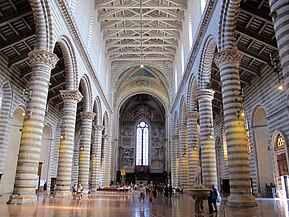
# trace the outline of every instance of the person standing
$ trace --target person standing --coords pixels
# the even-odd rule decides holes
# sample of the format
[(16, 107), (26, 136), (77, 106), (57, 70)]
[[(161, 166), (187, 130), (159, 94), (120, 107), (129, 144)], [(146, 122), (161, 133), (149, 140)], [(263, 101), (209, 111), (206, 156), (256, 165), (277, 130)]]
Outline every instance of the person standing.
[(78, 195), (80, 200), (82, 200), (83, 194), (83, 187), (80, 183), (78, 184), (77, 195)]
[(212, 203), (214, 207), (214, 211), (212, 212), (218, 212), (217, 205), (218, 191), (214, 185), (211, 186), (212, 198)]

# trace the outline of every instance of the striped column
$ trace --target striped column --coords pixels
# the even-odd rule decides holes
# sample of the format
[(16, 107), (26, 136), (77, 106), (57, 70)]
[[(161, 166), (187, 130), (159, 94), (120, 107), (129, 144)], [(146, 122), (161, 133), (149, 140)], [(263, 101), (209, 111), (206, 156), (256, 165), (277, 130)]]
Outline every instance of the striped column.
[(178, 178), (177, 173), (178, 175), (177, 168), (177, 137), (179, 136), (175, 135), (171, 137), (172, 141), (171, 150), (171, 173), (172, 185), (173, 187), (177, 187), (178, 185)]
[(269, 4), (270, 3), (273, 20), (276, 38), (279, 51), (280, 60), (284, 78), (285, 80), (285, 86), (287, 93), (288, 96), (289, 94), (289, 57), (288, 53), (289, 47), (289, 36), (288, 32), (289, 26), (288, 19), (289, 21), (289, 5), (288, 0), (269, 0)]
[(241, 88), (240, 83), (239, 69), (238, 69), (241, 58), (240, 54), (238, 50), (224, 50), (224, 51), (217, 53), (215, 57), (215, 62), (220, 70), (223, 102), (225, 130), (228, 150), (228, 162), (230, 185), (230, 195), (228, 198), (228, 206), (256, 206), (255, 198), (251, 195), (249, 160), (246, 137), (245, 122), (244, 117), (239, 115), (241, 109), (240, 88)]
[(8, 203), (17, 204), (32, 204), (37, 203), (37, 198), (35, 191), (40, 153), (40, 148), (42, 141), (42, 137), (47, 100), (51, 69), (54, 68), (58, 60), (57, 56), (53, 53), (45, 51), (31, 51), (29, 54), (29, 58), (32, 69), (32, 73), (30, 78), (29, 89), (32, 93), (30, 98), (27, 103), (26, 114), (23, 125), (17, 164), (14, 188), (13, 193), (10, 197)]
[(104, 159), (102, 164), (103, 168), (103, 186), (109, 186), (111, 179), (111, 136), (107, 135), (104, 135)]
[(187, 190), (188, 186), (188, 145), (187, 135), (188, 135), (187, 129), (187, 125), (185, 124), (181, 124), (179, 128), (179, 164), (180, 168), (179, 173), (180, 187)]
[(82, 184), (83, 188), (84, 188), (84, 192), (87, 192), (89, 188), (89, 175), (90, 169), (89, 171), (90, 161), (90, 151), (91, 145), (92, 125), (92, 121), (95, 117), (95, 113), (91, 112), (81, 112), (80, 115), (82, 123), (81, 124), (80, 148), (79, 153), (79, 172), (78, 183)]
[(201, 157), (202, 177), (203, 185), (207, 187), (213, 184), (217, 187), (217, 177), (216, 158), (214, 140), (213, 117), (212, 105), (212, 101), (214, 97), (214, 91), (210, 89), (202, 89), (197, 91), (197, 98), (199, 106), (200, 126)]
[(188, 140), (188, 161), (189, 171), (188, 169), (189, 184), (188, 188), (190, 189), (193, 187), (195, 179), (194, 181), (194, 179), (195, 173), (198, 165), (199, 159), (199, 154), (198, 135), (197, 126), (198, 112), (194, 112), (196, 111), (192, 112), (188, 112), (187, 115), (187, 120)]
[(101, 141), (103, 126), (97, 125), (93, 125), (92, 142), (92, 146), (91, 169), (91, 177), (92, 191), (96, 193), (97, 189), (100, 185), (99, 180), (100, 180), (101, 162)]
[(75, 127), (77, 107), (77, 103), (81, 101), (82, 97), (81, 93), (77, 90), (59, 90), (64, 103), (62, 111), (62, 116), (61, 137), (59, 151), (59, 155), (57, 175), (56, 193), (55, 196), (58, 197), (70, 197), (71, 195), (70, 187), (72, 170), (73, 153), (74, 145), (75, 131)]

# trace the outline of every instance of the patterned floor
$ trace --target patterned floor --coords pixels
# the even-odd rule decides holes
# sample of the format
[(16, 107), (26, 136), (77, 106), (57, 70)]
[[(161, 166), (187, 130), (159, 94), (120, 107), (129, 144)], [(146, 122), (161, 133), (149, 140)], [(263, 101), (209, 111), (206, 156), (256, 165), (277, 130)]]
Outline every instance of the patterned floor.
[[(194, 216), (194, 200), (185, 194), (176, 196), (172, 198), (166, 198), (161, 195), (158, 195), (155, 205), (151, 204), (146, 197), (144, 202), (140, 202), (137, 194), (103, 194), (93, 195), (90, 199), (86, 198), (79, 200), (52, 198), (45, 196), (39, 196), (39, 205), (7, 205), (6, 202), (9, 195), (0, 197), (0, 217), (83, 217), (187, 217)], [(288, 217), (288, 204), (287, 200), (257, 199), (258, 206), (253, 208), (234, 208), (225, 206), (226, 200), (224, 199), (219, 207), (219, 212), (212, 215), (208, 214), (207, 202), (204, 203), (205, 209), (205, 216), (220, 217), (253, 217), (257, 216), (264, 217)]]

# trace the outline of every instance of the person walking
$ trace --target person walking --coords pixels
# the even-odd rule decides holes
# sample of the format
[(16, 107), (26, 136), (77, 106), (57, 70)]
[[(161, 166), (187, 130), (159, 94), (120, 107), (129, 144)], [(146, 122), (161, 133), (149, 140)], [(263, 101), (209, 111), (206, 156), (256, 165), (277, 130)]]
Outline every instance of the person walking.
[(217, 188), (213, 185), (211, 186), (212, 198), (212, 203), (214, 207), (214, 211), (212, 212), (218, 212), (217, 206), (218, 192)]
[(79, 183), (78, 185), (77, 194), (80, 200), (82, 200), (83, 194), (83, 186)]

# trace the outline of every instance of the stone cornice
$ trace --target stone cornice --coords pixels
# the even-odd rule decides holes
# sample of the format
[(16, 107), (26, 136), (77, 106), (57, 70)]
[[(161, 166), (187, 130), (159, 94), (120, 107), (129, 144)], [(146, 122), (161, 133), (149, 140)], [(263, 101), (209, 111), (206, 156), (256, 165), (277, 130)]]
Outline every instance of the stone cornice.
[(47, 65), (52, 69), (56, 66), (56, 62), (57, 63), (59, 59), (56, 54), (52, 53), (42, 50), (34, 50), (30, 52), (29, 51), (28, 57), (29, 55), (29, 63), (30, 61), (31, 65), (38, 64), (42, 64)]
[(241, 55), (239, 51), (235, 49), (236, 50), (231, 50), (227, 49), (225, 50), (224, 50), (215, 54), (214, 61), (216, 65), (220, 68), (222, 65), (227, 64), (237, 64), (237, 66), (239, 66), (241, 59)]
[(88, 70), (87, 70), (95, 84), (97, 90), (108, 111), (111, 115), (112, 109), (103, 91), (103, 89), (101, 85), (96, 76), (96, 73), (88, 54), (86, 50), (83, 42), (80, 36), (79, 32), (75, 23), (71, 16), (65, 0), (57, 0), (58, 5), (62, 12), (61, 14), (65, 20), (68, 27), (76, 43), (77, 47), (80, 52), (80, 53), (83, 58), (84, 63), (88, 68)]
[(96, 114), (92, 112), (81, 112), (80, 114), (81, 120), (86, 119), (93, 120)]
[(64, 100), (67, 99), (71, 99), (76, 101), (79, 102), (81, 101), (83, 97), (81, 93), (77, 90), (60, 90), (60, 94), (62, 99)]
[(197, 91), (197, 94), (196, 99), (198, 100), (205, 99), (212, 100), (214, 99), (214, 95), (215, 91), (211, 89), (201, 89)]
[(199, 52), (200, 48), (201, 42), (208, 27), (209, 22), (210, 20), (216, 4), (219, 1), (213, 0), (209, 0), (204, 11), (204, 13), (202, 17), (201, 25), (198, 26), (198, 35), (193, 44), (193, 47), (189, 55), (190, 57), (186, 65), (186, 66), (182, 80), (176, 96), (173, 103), (172, 102), (171, 113), (172, 113), (177, 105), (179, 100), (182, 95), (184, 89), (194, 63), (198, 52)]

